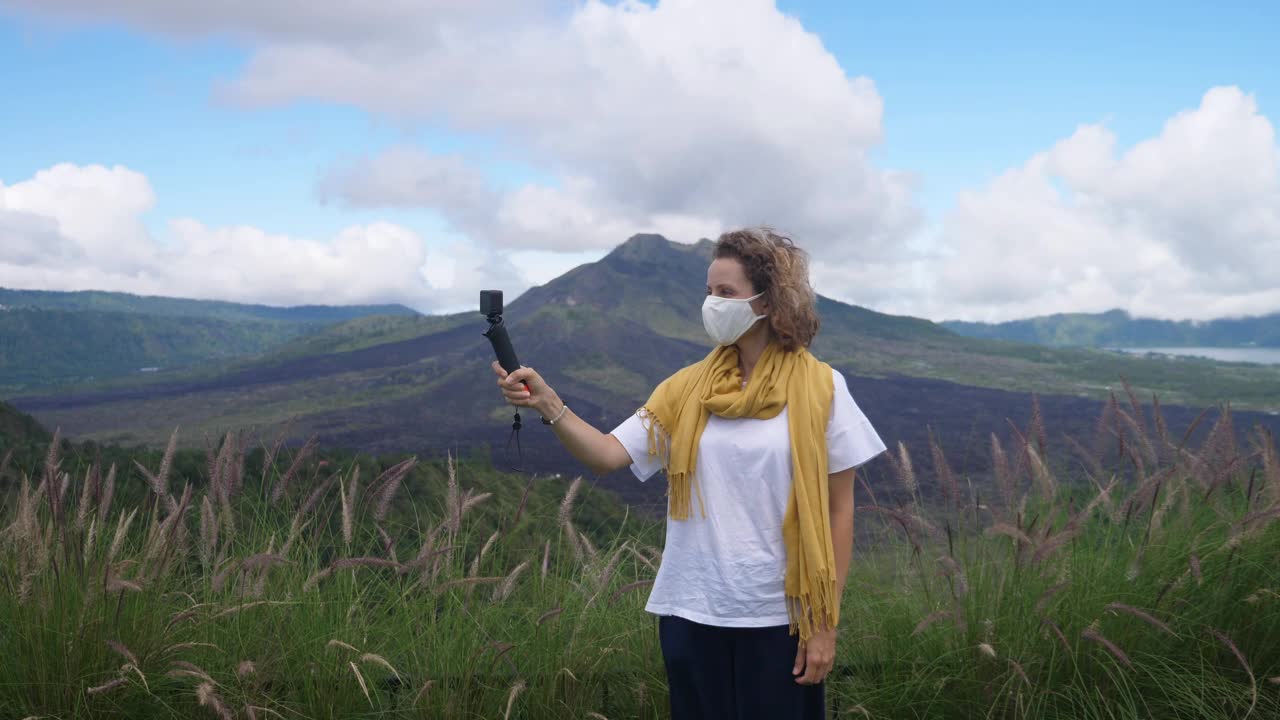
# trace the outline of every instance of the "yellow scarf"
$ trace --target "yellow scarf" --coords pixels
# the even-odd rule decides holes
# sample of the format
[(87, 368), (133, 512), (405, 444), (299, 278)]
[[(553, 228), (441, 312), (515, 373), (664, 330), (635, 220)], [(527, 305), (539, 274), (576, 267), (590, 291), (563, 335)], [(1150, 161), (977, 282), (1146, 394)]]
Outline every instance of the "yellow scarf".
[[(830, 529), (826, 429), (834, 391), (831, 368), (803, 348), (788, 353), (776, 341), (769, 344), (757, 362), (747, 387), (742, 389), (737, 346), (720, 346), (710, 352), (704, 359), (680, 370), (662, 382), (639, 412), (649, 436), (649, 454), (660, 456), (668, 478), (669, 514), (674, 520), (688, 520), (695, 483), (694, 473), (699, 440), (711, 413), (722, 417), (767, 419), (777, 416), (787, 405), (792, 464), (792, 489), (782, 528), (787, 560), (785, 587), (791, 633), (807, 641), (816, 629), (836, 627), (839, 615), (833, 543)], [(700, 490), (696, 491), (703, 518), (707, 516)]]

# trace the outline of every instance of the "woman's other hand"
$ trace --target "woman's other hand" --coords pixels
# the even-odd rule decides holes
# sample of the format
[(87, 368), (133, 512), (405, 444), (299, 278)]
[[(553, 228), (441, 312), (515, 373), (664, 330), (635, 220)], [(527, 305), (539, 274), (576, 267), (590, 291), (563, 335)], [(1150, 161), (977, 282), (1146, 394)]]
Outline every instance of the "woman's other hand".
[(800, 684), (815, 685), (822, 682), (833, 667), (835, 655), (836, 630), (815, 630), (807, 644), (800, 641), (793, 669), (793, 675), (797, 675), (796, 682)]

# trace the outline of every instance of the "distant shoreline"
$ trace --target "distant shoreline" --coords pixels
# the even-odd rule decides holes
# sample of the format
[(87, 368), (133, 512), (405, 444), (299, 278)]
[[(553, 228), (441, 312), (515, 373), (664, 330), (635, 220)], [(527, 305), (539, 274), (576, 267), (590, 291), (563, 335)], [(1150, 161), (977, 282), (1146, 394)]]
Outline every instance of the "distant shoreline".
[(1280, 347), (1110, 347), (1106, 350), (1136, 355), (1155, 354), (1175, 357), (1200, 358), (1223, 362), (1239, 362), (1280, 365)]

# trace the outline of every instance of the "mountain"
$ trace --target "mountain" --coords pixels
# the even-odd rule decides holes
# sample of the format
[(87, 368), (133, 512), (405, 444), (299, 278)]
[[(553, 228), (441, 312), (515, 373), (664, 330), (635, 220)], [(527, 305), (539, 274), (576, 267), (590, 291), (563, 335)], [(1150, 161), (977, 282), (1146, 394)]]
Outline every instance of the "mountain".
[(70, 292), (23, 290), (0, 288), (0, 310), (26, 308), (74, 311), (92, 311), (115, 312), (172, 317), (195, 317), (236, 321), (250, 320), (329, 324), (371, 315), (417, 315), (416, 311), (399, 304), (375, 305), (309, 305), (282, 307), (221, 301), (138, 295), (117, 292), (85, 291)]
[(1249, 346), (1280, 347), (1280, 313), (1254, 317), (1230, 318), (1201, 322), (1187, 320), (1175, 321), (1133, 317), (1125, 311), (1119, 309), (1095, 314), (1081, 313), (1059, 314), (993, 324), (976, 322), (949, 321), (942, 323), (945, 328), (969, 337), (996, 339), (1053, 346), (1106, 347), (1244, 347)]
[(44, 385), (99, 382), (149, 371), (164, 371), (261, 354), (304, 336), (316, 333), (333, 324), (366, 322), (369, 327), (380, 327), (369, 317), (392, 319), (421, 317), (402, 305), (277, 307), (97, 292), (49, 292), (0, 289), (0, 388), (21, 391)]
[[(380, 453), (402, 451), (430, 454), (493, 447), (498, 466), (517, 462), (516, 449), (505, 455), (513, 415), (495, 386), (490, 366), (494, 352), (482, 335), (487, 326), (477, 311), (430, 318), (354, 321), (216, 372), (180, 373), (115, 388), (21, 395), (11, 403), (69, 436), (111, 442), (162, 445), (176, 426), (184, 443), (196, 445), (231, 428), (276, 426), (288, 420), (293, 443), (315, 434), (322, 444)], [(954, 451), (957, 468), (978, 467), (987, 433), (1007, 431), (1006, 418), (1023, 424), (1031, 411), (1030, 391), (1041, 394), (1042, 413), (1053, 432), (1091, 435), (1099, 404), (1124, 376), (1143, 394), (1158, 390), (1171, 428), (1185, 428), (1204, 405), (1233, 399), (1240, 428), (1271, 418), (1245, 409), (1280, 410), (1280, 368), (1234, 368), (1227, 374), (1211, 363), (1168, 363), (1085, 349), (1059, 349), (963, 337), (927, 320), (888, 315), (823, 297), (818, 302), (823, 327), (812, 351), (845, 374), (855, 398), (887, 443), (905, 442), (918, 451), (932, 433)], [(706, 354), (711, 346), (702, 328), (700, 312), (712, 243), (677, 244), (655, 235), (637, 235), (598, 261), (583, 265), (508, 302), (504, 318), (521, 363), (538, 370), (577, 414), (606, 432), (633, 412), (664, 377)], [(583, 472), (528, 410), (520, 444), (528, 469), (552, 472)], [(601, 480), (633, 502), (651, 502), (661, 497), (661, 484), (639, 484), (625, 471)]]

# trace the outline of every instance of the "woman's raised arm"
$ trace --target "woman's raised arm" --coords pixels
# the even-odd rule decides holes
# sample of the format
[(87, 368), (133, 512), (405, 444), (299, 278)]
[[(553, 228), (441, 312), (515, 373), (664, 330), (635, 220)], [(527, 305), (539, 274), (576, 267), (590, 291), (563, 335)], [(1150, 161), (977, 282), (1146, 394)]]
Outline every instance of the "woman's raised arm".
[(633, 460), (615, 436), (600, 431), (572, 412), (538, 373), (531, 368), (522, 367), (509, 374), (494, 360), (492, 367), (497, 377), (497, 382), (508, 403), (514, 406), (532, 408), (547, 419), (555, 421), (551, 428), (569, 452), (597, 475), (603, 475), (631, 464)]

